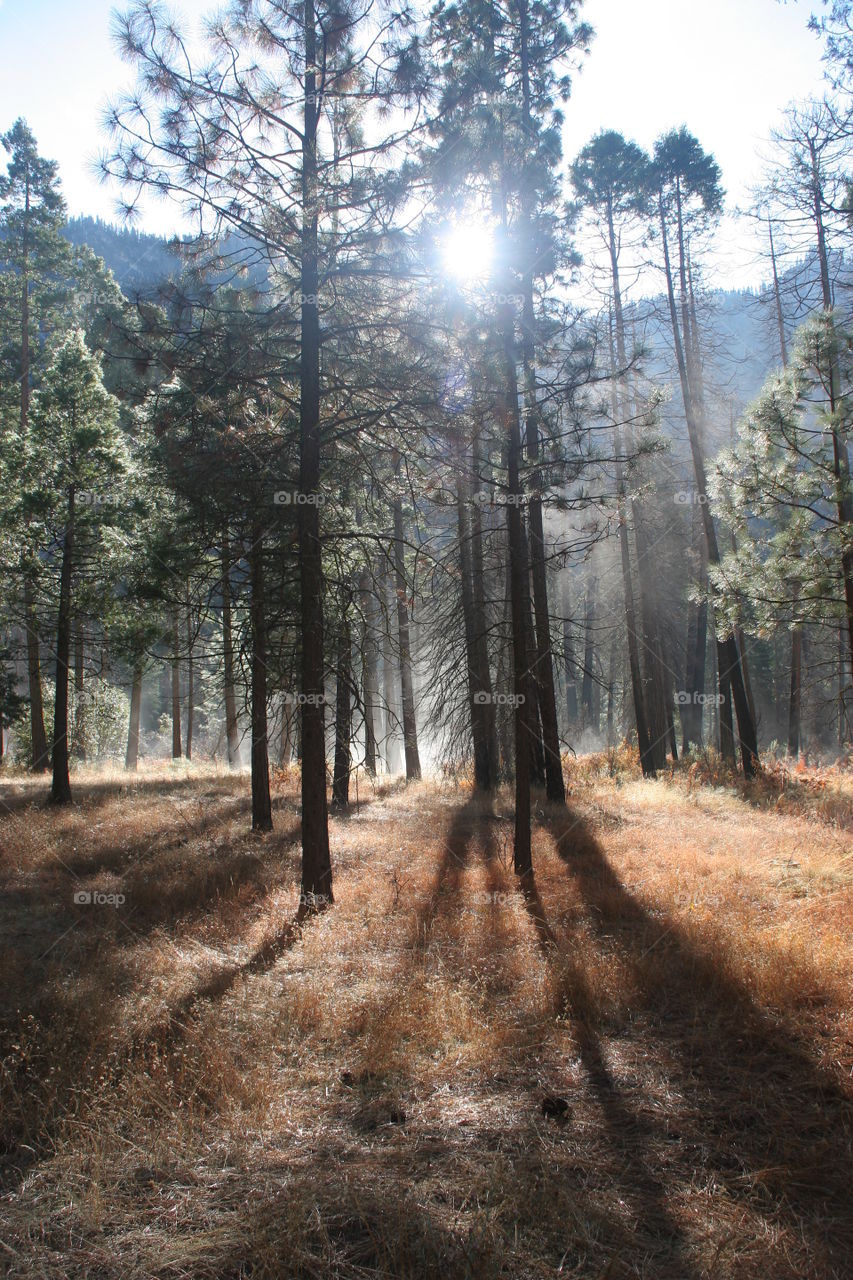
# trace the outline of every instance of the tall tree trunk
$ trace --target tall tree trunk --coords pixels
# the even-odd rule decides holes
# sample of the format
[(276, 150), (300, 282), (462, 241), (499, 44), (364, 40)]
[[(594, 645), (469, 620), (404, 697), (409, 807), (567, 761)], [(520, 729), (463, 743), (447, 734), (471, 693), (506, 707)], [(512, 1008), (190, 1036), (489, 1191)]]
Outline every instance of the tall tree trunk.
[(474, 602), (469, 509), (469, 492), (464, 476), (464, 456), (459, 449), (456, 493), (462, 612), (464, 627), (469, 711), (474, 757), (474, 783), (477, 791), (488, 792), (494, 787), (494, 780), (491, 775), (485, 713), (493, 700), (490, 681), (483, 682), (483, 673), (479, 668), (475, 632)]
[(131, 692), (130, 709), (125, 766), (126, 771), (136, 772), (138, 767), (140, 729), (142, 694), (143, 669), (141, 662), (134, 666)]
[[(512, 674), (512, 648), (511, 565), (507, 549), (506, 562), (506, 577), (503, 606), (502, 637), (510, 635), (510, 644), (501, 643), (498, 650), (495, 687), (499, 690), (505, 690), (511, 682)], [(515, 711), (508, 712), (506, 705), (502, 704), (496, 710), (497, 731), (499, 743), (502, 775), (508, 778), (515, 778), (514, 726), (515, 722)]]
[(351, 651), (352, 645), (349, 621), (345, 613), (341, 623), (337, 659), (336, 707), (335, 730), (335, 748), (333, 774), (332, 803), (338, 808), (347, 808), (349, 804), (349, 790), (351, 771), (352, 704), (351, 697), (352, 671)]
[(720, 739), (720, 752), (723, 759), (734, 768), (736, 764), (736, 759), (730, 686), (727, 680), (718, 676), (718, 684), (720, 700), (719, 709)]
[(68, 711), (70, 647), (71, 643), (71, 583), (75, 526), (75, 492), (73, 486), (68, 491), (67, 521), (64, 534), (60, 581), (59, 606), (57, 628), (53, 758), (53, 772), (51, 798), (54, 803), (67, 804), (71, 802), (68, 739), (69, 720)]
[[(530, 573), (529, 568), (523, 582), (524, 602), (524, 620), (526, 643), (527, 666), (531, 699), (527, 714), (527, 726), (530, 755), (530, 783), (537, 788), (545, 788), (546, 783), (544, 746), (539, 701), (539, 687), (535, 677), (537, 654), (532, 604)], [(521, 522), (522, 553), (525, 563), (529, 564), (529, 544), (523, 512)]]
[[(419, 756), (413, 687), (407, 586), (405, 572), (402, 508), (402, 502), (399, 494), (395, 494), (393, 505), (395, 584), (396, 595), (404, 748), (407, 781), (419, 780), (422, 776)], [(395, 456), (395, 471), (398, 471), (398, 460)]]
[(607, 704), (607, 746), (611, 750), (615, 744), (614, 733), (614, 713), (615, 679), (617, 651), (615, 632), (611, 639), (609, 658), (607, 690), (608, 697)]
[[(801, 741), (802, 655), (802, 629), (795, 617), (792, 632), (789, 713), (788, 724), (788, 754), (796, 760), (799, 756)], [(797, 600), (795, 597), (794, 605), (795, 615), (797, 608)]]
[(363, 621), (361, 654), (364, 728), (364, 758), (365, 770), (371, 778), (376, 777), (377, 767), (376, 715), (378, 700), (378, 656), (376, 636), (377, 632), (377, 616), (376, 599), (370, 584), (368, 573), (363, 571), (360, 582), (360, 593)]
[[(474, 430), (472, 460), (471, 553), (471, 569), (473, 592), (474, 647), (481, 688), (492, 691), (485, 595), (485, 574), (482, 529), (482, 507), (480, 502), (482, 456), (479, 424)], [(484, 715), (490, 784), (496, 786), (500, 778), (500, 757), (498, 743), (495, 706), (493, 702), (484, 705)]]
[[(651, 548), (645, 525), (641, 502), (632, 495), (626, 495), (621, 456), (623, 431), (620, 424), (624, 422), (624, 442), (629, 458), (636, 452), (628, 409), (630, 397), (627, 382), (627, 352), (619, 267), (619, 241), (615, 230), (612, 199), (608, 199), (606, 207), (607, 231), (613, 302), (613, 325), (611, 335), (611, 364), (614, 375), (613, 401), (617, 463), (617, 488), (619, 492), (620, 549), (625, 597), (626, 618), (631, 617), (628, 634), (629, 654), (639, 749), (644, 776), (652, 776), (665, 762), (666, 738), (666, 717), (656, 618), (651, 581)], [(641, 660), (638, 645), (626, 524), (628, 519), (633, 524), (637, 561), (637, 577), (644, 646)], [(635, 687), (635, 664), (639, 672), (639, 687)], [(634, 658), (630, 657), (632, 642), (635, 650)]]
[(249, 558), (251, 598), (250, 606), (252, 651), (251, 656), (251, 725), (252, 729), (251, 758), (252, 830), (262, 832), (272, 831), (273, 827), (271, 805), (268, 746), (267, 705), (267, 655), (265, 585), (265, 569), (263, 555), (263, 532), (258, 522), (253, 520)]
[[(711, 511), (708, 504), (705, 468), (700, 439), (700, 431), (688, 378), (687, 368), (676, 311), (662, 194), (659, 198), (659, 211), (668, 299), (675, 351), (685, 410), (685, 415), (704, 530), (708, 561), (715, 566), (720, 562), (718, 544)], [(758, 763), (758, 749), (755, 725), (750, 714), (736, 639), (733, 635), (724, 641), (718, 641), (718, 663), (721, 679), (727, 676), (730, 682), (736, 711), (744, 774), (748, 777), (754, 776)]]
[[(656, 777), (656, 771), (652, 752), (646, 711), (634, 600), (627, 515), (627, 502), (623, 462), (623, 443), (620, 423), (624, 417), (624, 400), (618, 391), (613, 336), (611, 329), (610, 349), (611, 361), (611, 407), (613, 415), (613, 432), (617, 493), (617, 516), (627, 641), (633, 703), (641, 768), (644, 777)], [(614, 259), (613, 267), (614, 295), (618, 294), (618, 276)], [(608, 744), (612, 726), (608, 725)]]
[(382, 752), (388, 773), (399, 773), (402, 761), (398, 738), (398, 732), (400, 720), (399, 693), (399, 682), (396, 677), (392, 635), (392, 617), (396, 608), (396, 596), (388, 576), (383, 574), (383, 614), (385, 623), (382, 641), (382, 669), (384, 712), (384, 731)]
[(221, 550), (221, 577), (224, 677), (224, 697), (226, 728), (227, 755), (229, 767), (236, 768), (240, 763), (240, 753), (234, 677), (234, 661), (231, 588), (230, 573), (231, 568), (229, 539), (227, 529), (223, 531)]
[(562, 595), (563, 629), (563, 658), (566, 699), (566, 715), (567, 731), (570, 735), (578, 722), (578, 706), (576, 676), (576, 668), (570, 618), (570, 603), (567, 579), (564, 577)]
[(24, 581), (24, 598), (28, 685), (30, 708), (32, 748), (32, 771), (41, 773), (46, 772), (50, 764), (50, 756), (45, 728), (40, 663), (39, 643), (34, 596), (32, 585), (25, 572)]
[(324, 688), (324, 587), (319, 518), (320, 454), (320, 358), (318, 232), (317, 132), (319, 113), (316, 71), (318, 60), (314, 0), (304, 0), (303, 31), (305, 62), (302, 167), (300, 407), (300, 502), (298, 509), (300, 577), (300, 626), (303, 700), (301, 720), (302, 774), (302, 910), (312, 909), (333, 901), (326, 779)]
[(185, 753), (187, 761), (192, 759), (192, 745), (194, 722), (194, 692), (193, 628), (189, 592), (187, 598), (186, 626), (187, 640), (187, 721)]
[[(809, 139), (812, 169), (813, 205), (821, 280), (823, 308), (831, 316), (834, 301), (830, 275), (823, 214), (824, 202), (819, 166), (814, 141)], [(838, 485), (838, 500), (837, 504), (839, 525), (846, 530), (853, 522), (853, 495), (851, 491), (849, 460), (846, 441), (834, 426), (831, 430), (833, 449), (834, 472)], [(850, 655), (853, 662), (853, 549), (848, 535), (844, 540), (845, 549), (842, 553), (842, 575), (844, 585)], [(833, 352), (830, 361), (830, 376), (829, 399), (832, 422), (842, 398), (841, 378), (837, 352)]]
[(787, 367), (788, 361), (788, 354), (782, 303), (781, 292), (773, 234), (772, 221), (769, 215), (767, 219), (771, 262), (778, 336), (780, 345), (780, 354), (783, 367)]
[(847, 710), (847, 693), (848, 685), (846, 657), (849, 651), (846, 644), (846, 628), (840, 626), (838, 637), (839, 641), (838, 654), (838, 701), (839, 705), (838, 720), (838, 745), (842, 750), (849, 739), (849, 728)]
[(292, 704), (283, 696), (281, 706), (281, 721), (280, 738), (279, 761), (280, 767), (285, 768), (291, 763), (293, 754), (293, 719)]
[(521, 481), (521, 445), (515, 347), (512, 316), (508, 304), (501, 306), (501, 329), (503, 336), (504, 377), (501, 392), (501, 414), (507, 441), (508, 484), (507, 519), (515, 711), (514, 716), (515, 794), (514, 871), (521, 877), (532, 875), (530, 765), (530, 738), (534, 696), (528, 653), (528, 635), (530, 614), (528, 589), (529, 569), (522, 515), (523, 491)]
[(75, 758), (84, 762), (87, 755), (87, 746), (86, 735), (87, 731), (86, 712), (83, 698), (84, 690), (84, 641), (81, 621), (78, 616), (73, 627), (74, 673), (74, 709), (72, 743), (72, 751)]
[(585, 593), (584, 633), (584, 652), (581, 701), (583, 728), (593, 728), (597, 734), (600, 725), (594, 715), (594, 632), (596, 612), (597, 579), (590, 574), (587, 578)]
[(171, 707), (172, 729), (172, 759), (180, 759), (182, 755), (181, 736), (181, 708), (179, 651), (180, 647), (178, 617), (176, 608), (172, 613), (172, 644), (171, 667)]

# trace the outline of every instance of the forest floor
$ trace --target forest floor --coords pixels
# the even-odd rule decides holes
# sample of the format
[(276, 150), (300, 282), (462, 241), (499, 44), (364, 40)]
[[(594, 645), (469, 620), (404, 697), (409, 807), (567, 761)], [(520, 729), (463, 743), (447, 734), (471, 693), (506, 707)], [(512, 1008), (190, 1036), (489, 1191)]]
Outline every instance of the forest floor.
[(336, 906), (296, 928), (299, 853), (296, 779), (276, 778), (273, 835), (248, 833), (248, 779), (208, 769), (77, 776), (74, 807), (51, 811), (43, 782), (7, 777), (0, 784), (0, 1035), (1, 1039), (0, 1272), (12, 1277), (232, 1280), (525, 1277), (691, 1280), (701, 1277), (824, 1278), (853, 1276), (853, 775), (843, 770), (771, 775), (750, 787), (725, 785), (695, 769), (647, 783), (600, 755), (569, 766), (570, 810), (535, 807), (535, 882), (522, 892), (512, 872), (509, 794), (488, 809), (451, 784), (387, 785), (332, 822)]

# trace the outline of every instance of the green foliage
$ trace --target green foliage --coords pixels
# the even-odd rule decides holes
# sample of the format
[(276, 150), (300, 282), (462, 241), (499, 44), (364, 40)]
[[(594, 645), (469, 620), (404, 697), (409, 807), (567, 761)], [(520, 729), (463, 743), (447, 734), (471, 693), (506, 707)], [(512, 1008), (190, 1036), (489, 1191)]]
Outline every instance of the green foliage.
[[(80, 691), (73, 691), (69, 702), (69, 749), (72, 760), (83, 754), (88, 761), (101, 762), (122, 757), (126, 747), (129, 713), (129, 699), (122, 690), (104, 680), (93, 679)], [(16, 762), (26, 764), (31, 759), (32, 747), (29, 704), (25, 699), (11, 725), (14, 735), (14, 751)], [(45, 721), (49, 752), (53, 747), (54, 693), (52, 688), (44, 687), (43, 694)]]
[(843, 616), (842, 553), (850, 544), (850, 532), (838, 523), (837, 507), (840, 494), (833, 449), (833, 428), (842, 440), (849, 436), (853, 406), (846, 395), (832, 412), (827, 398), (832, 364), (836, 361), (844, 386), (850, 387), (853, 374), (853, 337), (834, 314), (818, 313), (798, 331), (788, 368), (770, 375), (761, 393), (740, 421), (736, 445), (718, 457), (709, 485), (716, 512), (737, 534), (737, 550), (728, 554), (719, 568), (711, 572), (718, 610), (731, 623), (737, 620), (740, 596), (750, 599), (759, 627), (767, 633), (781, 622), (826, 622)]

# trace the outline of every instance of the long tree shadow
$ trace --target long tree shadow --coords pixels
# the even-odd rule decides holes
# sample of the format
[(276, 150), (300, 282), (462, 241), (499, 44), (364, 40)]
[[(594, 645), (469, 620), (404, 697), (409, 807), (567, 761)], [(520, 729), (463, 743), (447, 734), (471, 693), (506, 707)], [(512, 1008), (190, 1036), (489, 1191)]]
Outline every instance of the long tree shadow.
[[(83, 807), (94, 809), (111, 799), (139, 795), (153, 799), (160, 798), (176, 793), (198, 791), (199, 778), (190, 773), (183, 776), (152, 778), (130, 774), (125, 777), (96, 780), (77, 781), (72, 774), (73, 809)], [(0, 817), (29, 809), (51, 811), (49, 775), (38, 776), (30, 775), (25, 780), (3, 779), (0, 783)], [(209, 794), (228, 795), (240, 774), (223, 774), (204, 779), (209, 788)]]
[[(632, 1012), (682, 1065), (678, 1083), (696, 1117), (694, 1150), (706, 1149), (715, 1175), (725, 1181), (728, 1196), (807, 1238), (819, 1274), (844, 1274), (853, 1254), (853, 1211), (850, 1200), (853, 1099), (818, 1065), (785, 1024), (757, 1005), (748, 991), (711, 956), (697, 946), (677, 920), (654, 918), (620, 881), (597, 840), (577, 813), (551, 810), (543, 822), (590, 912), (591, 928), (609, 944), (615, 937), (617, 949), (630, 965), (637, 995)], [(597, 1063), (593, 1031), (581, 1021), (578, 1031), (592, 1081), (599, 1080), (601, 1101), (610, 1094), (609, 1113), (614, 1126), (622, 1123), (602, 1064)], [(538, 897), (528, 903), (541, 938), (550, 949), (555, 940)], [(565, 999), (591, 1000), (581, 973), (573, 967), (567, 975)]]

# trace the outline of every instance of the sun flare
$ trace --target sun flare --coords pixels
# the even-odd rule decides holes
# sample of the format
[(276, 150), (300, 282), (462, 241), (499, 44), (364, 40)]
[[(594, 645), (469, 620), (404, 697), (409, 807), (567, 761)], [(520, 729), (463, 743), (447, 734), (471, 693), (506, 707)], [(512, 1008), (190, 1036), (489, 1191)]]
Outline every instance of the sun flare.
[(446, 272), (460, 283), (470, 283), (485, 279), (489, 273), (493, 258), (493, 235), (491, 229), (482, 222), (461, 222), (453, 226), (445, 235), (442, 242), (442, 259)]

